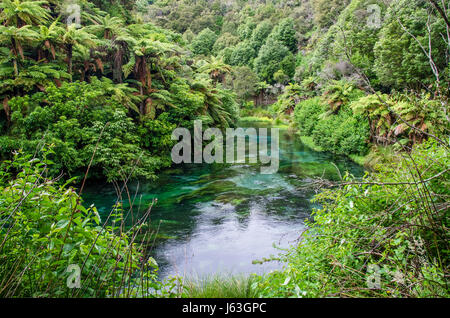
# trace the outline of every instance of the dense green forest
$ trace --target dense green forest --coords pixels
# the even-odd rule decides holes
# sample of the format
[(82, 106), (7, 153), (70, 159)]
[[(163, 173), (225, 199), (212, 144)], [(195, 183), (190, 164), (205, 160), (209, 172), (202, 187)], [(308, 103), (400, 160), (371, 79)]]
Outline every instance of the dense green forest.
[[(201, 119), (206, 127), (235, 128), (239, 121), (267, 121), (296, 131), (298, 139), (315, 150), (346, 156), (368, 168), (362, 180), (345, 173), (337, 183), (319, 177), (312, 183), (318, 193), (314, 200), (321, 207), (315, 209), (299, 244), (283, 255), (284, 270), (249, 278), (244, 292), (235, 297), (449, 297), (449, 120), (448, 107), (450, 71), (450, 2), (446, 0), (253, 0), (209, 1), (205, 0), (67, 1), (1, 0), (0, 9), (0, 117), (0, 297), (54, 297), (160, 297), (191, 296), (176, 277), (167, 281), (157, 280), (157, 265), (147, 247), (151, 236), (147, 231), (152, 204), (135, 225), (124, 228), (127, 212), (118, 200), (106, 222), (102, 222), (95, 207), (83, 207), (82, 193), (86, 180), (103, 180), (114, 184), (117, 189), (130, 180), (157, 180), (159, 171), (171, 167), (172, 131), (178, 127), (193, 128), (194, 120)], [(80, 264), (85, 279), (80, 290), (66, 288), (67, 264)], [(384, 289), (366, 287), (375, 265)], [(224, 288), (225, 283), (215, 282), (217, 289)]]

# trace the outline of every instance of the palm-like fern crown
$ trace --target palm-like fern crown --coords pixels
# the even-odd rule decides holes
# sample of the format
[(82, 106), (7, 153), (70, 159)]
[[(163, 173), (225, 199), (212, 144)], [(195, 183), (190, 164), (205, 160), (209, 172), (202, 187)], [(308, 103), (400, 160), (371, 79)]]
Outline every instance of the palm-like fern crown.
[[(177, 107), (180, 100), (192, 92), (203, 101), (203, 107), (198, 109), (199, 115), (205, 115), (222, 126), (226, 126), (231, 122), (229, 110), (224, 106), (223, 99), (231, 98), (224, 91), (216, 87), (217, 81), (231, 71), (231, 67), (218, 58), (212, 57), (189, 68), (183, 56), (184, 50), (173, 40), (178, 36), (170, 31), (161, 29), (151, 24), (132, 24), (126, 25), (122, 19), (108, 14), (99, 10), (88, 1), (82, 1), (82, 19), (86, 26), (64, 25), (59, 19), (51, 20), (52, 9), (56, 15), (64, 10), (64, 5), (59, 1), (4, 0), (0, 4), (0, 76), (2, 80), (0, 91), (2, 99), (11, 97), (14, 92), (26, 93), (43, 90), (53, 82), (58, 86), (65, 80), (79, 79), (96, 82), (114, 99), (129, 109), (140, 114), (144, 118), (155, 119), (158, 114)], [(171, 89), (173, 81), (183, 83), (182, 88), (188, 90), (181, 94)], [(95, 79), (101, 72), (102, 76), (112, 76), (112, 80), (104, 77), (100, 80)]]
[(32, 1), (10, 0), (3, 0), (0, 4), (0, 23), (9, 26), (15, 26), (19, 27), (25, 24), (30, 25), (39, 25), (44, 24), (50, 19), (50, 15), (48, 10), (42, 6), (49, 3), (46, 1)]

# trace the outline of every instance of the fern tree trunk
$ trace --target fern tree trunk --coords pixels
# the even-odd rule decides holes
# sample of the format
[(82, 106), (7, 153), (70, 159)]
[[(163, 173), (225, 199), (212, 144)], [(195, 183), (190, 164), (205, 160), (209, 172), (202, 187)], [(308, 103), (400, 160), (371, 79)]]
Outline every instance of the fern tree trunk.
[(114, 56), (113, 76), (113, 81), (116, 83), (121, 83), (123, 82), (122, 77), (123, 56), (123, 51), (121, 46), (115, 53)]
[(73, 59), (73, 46), (72, 44), (68, 44), (67, 47), (67, 56), (68, 72), (71, 76), (72, 75), (72, 71), (73, 67), (72, 63)]

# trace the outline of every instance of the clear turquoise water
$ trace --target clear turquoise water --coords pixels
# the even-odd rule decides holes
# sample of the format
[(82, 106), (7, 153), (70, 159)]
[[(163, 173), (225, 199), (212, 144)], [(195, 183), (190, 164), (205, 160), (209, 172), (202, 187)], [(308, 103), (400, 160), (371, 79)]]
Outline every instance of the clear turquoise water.
[[(130, 196), (136, 198), (133, 207), (133, 218), (144, 212), (155, 197), (159, 200), (151, 213), (151, 228), (159, 233), (151, 252), (160, 266), (161, 277), (177, 274), (197, 277), (210, 274), (225, 273), (261, 273), (280, 268), (283, 265), (275, 261), (258, 264), (253, 262), (282, 252), (280, 248), (284, 249), (297, 242), (300, 234), (305, 228), (304, 222), (309, 216), (314, 206), (310, 201), (314, 194), (313, 190), (306, 187), (313, 177), (318, 176), (334, 180), (339, 177), (334, 163), (342, 172), (347, 171), (357, 176), (363, 174), (363, 169), (347, 159), (326, 153), (315, 152), (305, 146), (293, 134), (286, 130), (280, 130), (280, 168), (278, 174), (268, 175), (261, 175), (259, 166), (242, 164), (238, 165), (178, 165), (160, 175), (157, 182), (134, 182), (129, 185)], [(106, 218), (117, 199), (116, 192), (111, 184), (90, 184), (85, 190), (83, 196), (85, 205), (95, 204), (103, 218)], [(126, 210), (129, 205), (127, 198), (123, 203)]]

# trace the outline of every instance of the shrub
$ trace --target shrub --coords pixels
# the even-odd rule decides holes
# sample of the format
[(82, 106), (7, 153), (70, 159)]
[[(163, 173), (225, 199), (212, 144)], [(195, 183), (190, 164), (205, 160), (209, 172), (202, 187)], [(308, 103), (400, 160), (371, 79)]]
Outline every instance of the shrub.
[(193, 40), (191, 44), (191, 48), (194, 54), (199, 55), (206, 55), (210, 54), (217, 39), (217, 35), (212, 31), (208, 28), (207, 28), (203, 30), (193, 39)]
[(322, 103), (320, 97), (304, 100), (297, 104), (294, 113), (295, 122), (302, 136), (312, 136), (314, 143), (321, 148), (337, 154), (364, 154), (368, 151), (370, 131), (367, 119), (359, 115), (353, 115), (351, 111), (347, 107), (341, 108), (337, 114), (331, 114), (327, 111), (328, 107)]
[(354, 116), (347, 110), (342, 110), (336, 115), (321, 116), (312, 134), (314, 142), (322, 148), (337, 154), (364, 154), (368, 151), (369, 131), (369, 126), (367, 120), (360, 116)]
[[(61, 87), (49, 86), (45, 93), (37, 93), (30, 96), (12, 98), (10, 104), (12, 111), (11, 137), (1, 138), (5, 146), (2, 154), (4, 158), (10, 157), (10, 151), (22, 148), (29, 153), (35, 153), (43, 143), (54, 144), (54, 153), (50, 155), (55, 163), (51, 168), (50, 173), (54, 175), (63, 169), (71, 176), (82, 176), (96, 148), (97, 150), (91, 165), (91, 176), (100, 178), (105, 177), (109, 180), (122, 179), (126, 176), (150, 178), (155, 178), (154, 171), (169, 164), (160, 157), (161, 152), (153, 156), (147, 149), (153, 149), (156, 153), (156, 148), (149, 148), (141, 147), (144, 143), (139, 136), (138, 127), (128, 113), (127, 109), (104, 90), (102, 81), (94, 80), (90, 84), (77, 82), (71, 83), (64, 83)], [(147, 142), (148, 147), (158, 147), (161, 145)]]
[[(447, 150), (432, 141), (414, 147), (410, 157), (379, 167), (379, 173), (364, 176), (362, 183), (347, 175), (344, 179), (348, 184), (336, 189), (325, 190), (313, 200), (322, 207), (314, 211), (312, 220), (308, 223), (309, 229), (303, 234), (301, 243), (297, 247), (290, 250), (284, 257), (286, 264), (283, 270), (265, 275), (258, 283), (259, 297), (449, 297), (448, 283), (449, 253), (447, 236), (448, 216), (445, 200), (450, 193), (448, 189), (449, 173), (444, 170), (450, 164)], [(413, 165), (417, 167), (417, 171), (410, 169)], [(424, 204), (424, 200), (431, 204)]]
[[(50, 150), (44, 152), (44, 159), (40, 161), (29, 156), (16, 155), (13, 161), (5, 161), (0, 172), (0, 297), (117, 297), (134, 295), (153, 296), (158, 294), (171, 295), (156, 278), (157, 265), (154, 260), (145, 253), (145, 248), (135, 243), (135, 234), (142, 230), (143, 222), (126, 232), (123, 227), (124, 217), (120, 205), (116, 205), (102, 225), (99, 215), (95, 207), (85, 208), (75, 190), (67, 187), (67, 183), (59, 185), (55, 179), (48, 179), (45, 172), (52, 163), (48, 158)], [(77, 280), (73, 278), (69, 265), (77, 267), (80, 275), (79, 288), (74, 289), (68, 288), (70, 282), (76, 284)]]
[(295, 122), (298, 128), (301, 135), (306, 136), (310, 136), (314, 130), (319, 120), (319, 115), (325, 111), (325, 108), (321, 102), (319, 97), (314, 98), (302, 101), (295, 107), (294, 116)]

